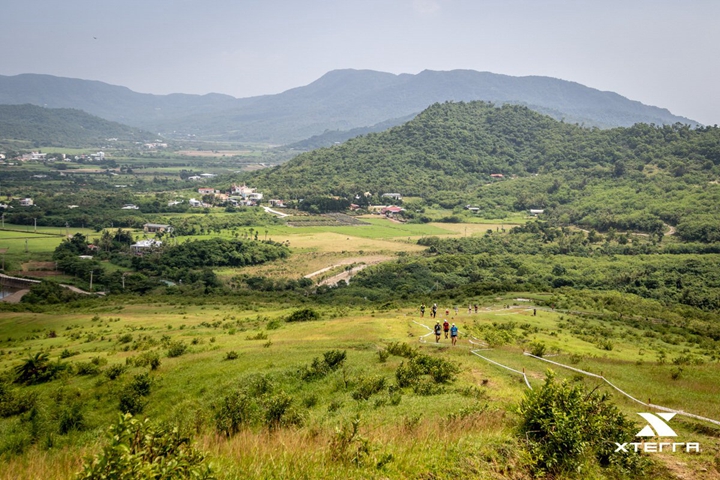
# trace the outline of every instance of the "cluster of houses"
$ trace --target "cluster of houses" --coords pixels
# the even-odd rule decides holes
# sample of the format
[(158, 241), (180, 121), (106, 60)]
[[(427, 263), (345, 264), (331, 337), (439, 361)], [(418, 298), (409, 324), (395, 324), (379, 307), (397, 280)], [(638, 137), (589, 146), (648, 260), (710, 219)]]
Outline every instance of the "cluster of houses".
[[(198, 194), (205, 196), (213, 196), (214, 203), (225, 204), (236, 206), (256, 206), (263, 198), (263, 193), (254, 188), (244, 185), (237, 185), (233, 184), (229, 191), (223, 192), (211, 187), (202, 187), (197, 190)], [(210, 205), (194, 198), (189, 199), (190, 207), (204, 207)], [(274, 199), (269, 201), (271, 206), (284, 207), (283, 201)]]

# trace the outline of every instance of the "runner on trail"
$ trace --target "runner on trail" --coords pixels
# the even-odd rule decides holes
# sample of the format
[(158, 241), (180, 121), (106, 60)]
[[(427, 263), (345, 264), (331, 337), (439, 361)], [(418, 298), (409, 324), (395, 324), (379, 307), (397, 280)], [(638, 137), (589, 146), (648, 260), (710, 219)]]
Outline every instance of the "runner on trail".
[(424, 315), (426, 307), (424, 303), (422, 303), (420, 307), (421, 318), (422, 317), (424, 317)]
[(446, 308), (445, 315), (446, 317), (449, 316), (450, 311), (449, 308)]
[(439, 342), (441, 336), (442, 330), (442, 328), (440, 324), (439, 321), (437, 321), (434, 327), (434, 331), (436, 338), (436, 343), (440, 343)]
[(450, 332), (452, 340), (452, 345), (456, 345), (458, 336), (458, 327), (453, 323), (451, 329), (450, 327)]
[(478, 304), (474, 304), (474, 309), (475, 313), (478, 313)]
[(472, 312), (472, 305), (470, 304), (468, 304), (468, 314), (471, 314)]
[(443, 330), (445, 335), (445, 339), (448, 339), (448, 335), (450, 327), (450, 325), (446, 318), (443, 323)]
[(458, 305), (456, 305), (454, 306), (455, 316), (458, 316), (459, 309)]
[(431, 310), (431, 314), (432, 318), (436, 318), (437, 308), (438, 308), (436, 303), (434, 303)]

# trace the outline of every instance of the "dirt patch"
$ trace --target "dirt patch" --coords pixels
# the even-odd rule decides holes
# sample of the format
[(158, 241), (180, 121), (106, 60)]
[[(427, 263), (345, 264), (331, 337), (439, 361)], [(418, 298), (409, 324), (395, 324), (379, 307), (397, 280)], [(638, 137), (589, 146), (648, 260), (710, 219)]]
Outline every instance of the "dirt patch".
[(24, 276), (28, 277), (39, 278), (44, 278), (58, 276), (62, 276), (63, 274), (62, 272), (54, 270), (47, 271), (28, 271), (22, 272)]
[(31, 262), (27, 262), (22, 264), (22, 272), (52, 271), (55, 271), (56, 267), (56, 262), (41, 262), (33, 261)]

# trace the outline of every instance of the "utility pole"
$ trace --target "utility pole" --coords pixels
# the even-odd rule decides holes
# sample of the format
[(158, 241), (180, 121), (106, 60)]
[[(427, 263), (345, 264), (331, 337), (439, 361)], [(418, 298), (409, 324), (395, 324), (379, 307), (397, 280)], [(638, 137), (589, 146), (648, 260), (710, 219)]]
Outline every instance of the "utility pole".
[(90, 275), (90, 291), (92, 291), (93, 279), (93, 270), (91, 270)]
[(29, 239), (25, 238), (25, 253), (28, 253), (28, 240)]
[(37, 233), (37, 218), (34, 218), (34, 233)]

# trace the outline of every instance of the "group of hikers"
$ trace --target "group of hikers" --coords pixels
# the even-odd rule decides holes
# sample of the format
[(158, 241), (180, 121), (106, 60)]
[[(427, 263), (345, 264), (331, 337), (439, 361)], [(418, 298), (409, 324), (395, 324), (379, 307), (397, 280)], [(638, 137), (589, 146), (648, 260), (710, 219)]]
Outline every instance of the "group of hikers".
[[(437, 314), (438, 307), (435, 302), (430, 309), (430, 318), (436, 318)], [(474, 312), (477, 313), (479, 308), (478, 304), (468, 304), (468, 314), (471, 314), (474, 308)], [(423, 302), (420, 307), (420, 316), (423, 318), (426, 310), (426, 306)], [(459, 313), (459, 308), (457, 304), (453, 307), (456, 317)], [(446, 317), (450, 315), (450, 309), (446, 308), (445, 313)]]
[[(456, 345), (458, 337), (459, 331), (458, 327), (453, 322), (452, 324), (445, 318), (442, 325), (438, 319), (433, 329), (436, 339), (436, 343), (439, 343), (443, 333), (444, 332), (445, 339), (451, 338), (452, 345)], [(438, 307), (435, 302), (430, 309), (430, 318), (436, 318)], [(421, 317), (424, 317), (426, 307), (424, 303), (421, 303), (420, 309)], [(459, 309), (457, 305), (454, 306), (455, 315), (458, 316)], [(445, 314), (446, 317), (450, 315), (450, 309), (446, 307)], [(475, 304), (475, 310), (477, 313), (478, 306)]]
[(459, 330), (455, 323), (450, 324), (446, 318), (441, 325), (439, 321), (437, 321), (433, 329), (435, 334), (436, 339), (436, 343), (439, 343), (443, 332), (444, 332), (445, 339), (448, 339), (448, 335), (449, 333), (452, 343), (452, 345), (456, 345), (458, 337)]

